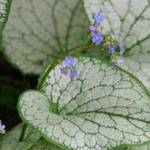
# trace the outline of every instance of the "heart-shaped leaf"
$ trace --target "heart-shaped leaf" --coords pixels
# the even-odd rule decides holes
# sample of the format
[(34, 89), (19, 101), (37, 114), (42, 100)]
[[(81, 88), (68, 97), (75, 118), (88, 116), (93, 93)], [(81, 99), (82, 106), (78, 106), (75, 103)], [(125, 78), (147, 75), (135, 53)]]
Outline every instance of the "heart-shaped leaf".
[(138, 47), (144, 49), (148, 47), (146, 46), (150, 47), (150, 42), (146, 42), (150, 40), (150, 28), (149, 30), (150, 22), (150, 1), (148, 0), (98, 0), (84, 0), (84, 5), (87, 13), (89, 17), (91, 23), (94, 23), (93, 14), (101, 10), (104, 11), (105, 16), (106, 18), (103, 24), (104, 28), (101, 32), (105, 33), (107, 31), (113, 30), (113, 31), (121, 34), (124, 38), (125, 45), (126, 51), (133, 50), (131, 49), (136, 49), (138, 45)]
[(47, 69), (40, 80), (39, 87), (40, 91), (26, 91), (20, 98), (18, 106), (21, 118), (28, 124), (29, 124), (38, 130), (47, 140), (59, 145), (61, 145), (69, 149), (84, 150), (82, 149), (89, 150), (93, 149), (100, 150), (107, 150), (107, 149), (122, 145), (140, 144), (149, 141), (150, 135), (150, 105), (149, 103), (150, 95), (141, 82), (137, 80), (134, 76), (121, 69), (118, 67), (112, 66), (103, 60), (98, 58), (85, 56), (75, 56), (75, 67), (78, 73), (72, 80), (69, 76), (62, 75), (60, 69), (65, 64), (61, 62), (52, 69)]
[(10, 15), (6, 29), (3, 35), (3, 46), (5, 49), (5, 53), (11, 63), (18, 67), (24, 73), (31, 73), (38, 74), (42, 71), (44, 67), (48, 62), (53, 60), (58, 54), (62, 50), (69, 49), (81, 44), (86, 36), (88, 29), (88, 22), (82, 5), (81, 0), (18, 0), (13, 0)]

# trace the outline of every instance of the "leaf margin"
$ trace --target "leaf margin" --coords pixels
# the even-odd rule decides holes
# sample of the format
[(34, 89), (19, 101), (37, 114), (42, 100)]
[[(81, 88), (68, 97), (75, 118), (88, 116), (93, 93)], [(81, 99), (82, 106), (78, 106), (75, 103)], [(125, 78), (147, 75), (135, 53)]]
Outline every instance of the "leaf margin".
[(2, 33), (5, 28), (7, 22), (9, 17), (9, 12), (10, 14), (12, 0), (7, 0), (7, 2), (6, 6), (7, 4), (4, 18), (4, 22), (3, 20), (1, 27), (0, 28), (0, 52), (3, 52), (4, 48), (3, 50), (2, 41), (3, 37)]

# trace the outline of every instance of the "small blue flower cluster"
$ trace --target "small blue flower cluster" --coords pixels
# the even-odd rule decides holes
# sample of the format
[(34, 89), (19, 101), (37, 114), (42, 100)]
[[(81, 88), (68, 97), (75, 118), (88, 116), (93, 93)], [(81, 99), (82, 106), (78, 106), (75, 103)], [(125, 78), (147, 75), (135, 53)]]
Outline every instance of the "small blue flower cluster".
[(70, 74), (70, 78), (72, 79), (76, 76), (78, 72), (77, 71), (74, 67), (75, 63), (75, 61), (74, 57), (70, 56), (66, 56), (63, 61), (63, 67), (60, 68), (60, 70), (61, 74), (67, 76), (69, 74)]
[(2, 124), (1, 119), (0, 121), (0, 134), (5, 134), (6, 133), (5, 129), (5, 125)]
[[(117, 64), (122, 63), (123, 59), (123, 54), (125, 49), (124, 48), (123, 38), (119, 35), (117, 33), (113, 33), (112, 35), (111, 33), (111, 37), (112, 41), (115, 40), (117, 41), (117, 44), (112, 44), (112, 43), (108, 46), (109, 50), (109, 54), (111, 54), (111, 59), (112, 57), (111, 62), (112, 60), (112, 65), (116, 65)], [(120, 50), (120, 54), (119, 58), (114, 55), (116, 53), (118, 46)]]
[[(98, 12), (93, 15), (94, 21), (95, 21), (93, 25), (90, 26), (91, 37), (91, 41), (97, 45), (102, 45), (99, 47), (103, 50), (108, 50), (108, 55), (110, 55), (110, 57), (112, 65), (115, 65), (122, 62), (122, 58), (124, 51), (124, 47), (123, 38), (117, 34), (116, 33), (110, 34), (103, 36), (98, 30), (102, 22), (103, 23), (105, 19), (104, 13), (101, 11), (100, 11)], [(117, 52), (118, 48), (120, 50), (119, 55), (120, 55), (118, 60), (118, 56)], [(116, 55), (117, 53), (117, 57)]]
[(95, 21), (94, 25), (91, 25), (90, 28), (92, 40), (93, 43), (97, 44), (97, 45), (102, 43), (104, 39), (104, 38), (101, 34), (101, 33), (96, 30), (99, 28), (99, 24), (103, 22), (104, 22), (105, 18), (105, 17), (102, 11), (100, 11), (94, 15), (94, 19)]

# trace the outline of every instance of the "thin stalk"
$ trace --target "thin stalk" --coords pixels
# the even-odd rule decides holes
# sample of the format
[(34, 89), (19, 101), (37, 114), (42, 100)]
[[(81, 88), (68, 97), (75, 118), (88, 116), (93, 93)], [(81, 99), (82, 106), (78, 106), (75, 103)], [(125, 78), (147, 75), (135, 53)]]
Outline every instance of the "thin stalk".
[(27, 128), (27, 125), (25, 124), (23, 124), (22, 130), (19, 138), (19, 142), (22, 142), (24, 138), (25, 132)]

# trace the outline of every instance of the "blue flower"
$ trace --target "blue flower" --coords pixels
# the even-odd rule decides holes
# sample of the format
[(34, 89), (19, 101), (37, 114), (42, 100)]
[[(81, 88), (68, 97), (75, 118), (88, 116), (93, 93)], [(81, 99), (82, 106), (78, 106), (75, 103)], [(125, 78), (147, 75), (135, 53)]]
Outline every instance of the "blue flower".
[(61, 74), (67, 76), (68, 74), (68, 70), (64, 68), (60, 68), (60, 70)]
[(97, 30), (99, 26), (96, 24), (95, 25), (91, 25), (90, 27), (90, 31), (96, 31)]
[(5, 125), (2, 124), (1, 119), (0, 121), (0, 134), (5, 134), (6, 130), (5, 132)]
[(74, 66), (75, 60), (72, 56), (66, 56), (64, 60), (63, 61), (64, 66), (65, 66), (69, 67)]
[(71, 70), (70, 74), (70, 78), (74, 78), (77, 74), (77, 70)]
[(112, 45), (109, 49), (108, 53), (111, 54), (115, 53), (117, 48), (117, 46), (116, 45)]
[(99, 33), (93, 33), (92, 36), (92, 42), (97, 44), (101, 44), (101, 43), (104, 39), (102, 35), (98, 32)]
[(111, 63), (113, 66), (118, 64), (118, 62), (114, 60), (112, 60)]
[(96, 22), (96, 23), (100, 23), (104, 22), (105, 17), (104, 14), (104, 12), (103, 14), (100, 10), (98, 13), (95, 13), (94, 18)]

